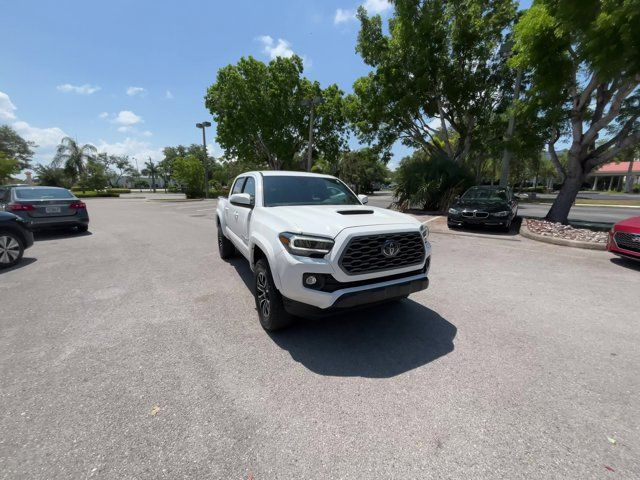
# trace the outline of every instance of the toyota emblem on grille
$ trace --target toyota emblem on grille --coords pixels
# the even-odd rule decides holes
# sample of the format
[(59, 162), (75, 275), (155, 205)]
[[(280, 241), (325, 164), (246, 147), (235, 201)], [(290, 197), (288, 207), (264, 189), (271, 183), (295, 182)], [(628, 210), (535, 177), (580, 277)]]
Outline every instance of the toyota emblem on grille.
[(395, 257), (398, 253), (400, 249), (400, 247), (395, 241), (391, 240), (386, 240), (388, 241), (385, 241), (382, 247), (382, 252), (385, 257)]

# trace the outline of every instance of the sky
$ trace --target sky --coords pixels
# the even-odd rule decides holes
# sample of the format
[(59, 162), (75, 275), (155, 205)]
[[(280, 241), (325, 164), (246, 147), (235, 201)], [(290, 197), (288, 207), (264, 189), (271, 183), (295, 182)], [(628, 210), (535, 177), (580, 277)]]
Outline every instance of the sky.
[[(35, 163), (49, 163), (61, 138), (68, 135), (83, 143), (93, 143), (101, 151), (135, 157), (140, 165), (149, 158), (162, 160), (162, 147), (201, 142), (201, 132), (195, 128), (195, 123), (212, 119), (204, 104), (204, 93), (214, 81), (218, 69), (250, 55), (263, 61), (296, 53), (304, 59), (305, 76), (326, 86), (335, 82), (346, 92), (351, 92), (353, 82), (370, 70), (355, 52), (358, 24), (353, 14), (361, 3), (372, 13), (379, 13), (386, 19), (392, 14), (392, 6), (385, 0), (294, 0), (269, 1), (249, 0), (183, 0), (179, 2), (140, 0), (79, 1), (75, 0), (0, 0), (0, 124), (11, 124), (23, 137), (37, 143)], [(207, 133), (212, 155), (219, 156), (223, 152), (215, 142), (215, 125)], [(397, 145), (391, 167), (409, 151)]]

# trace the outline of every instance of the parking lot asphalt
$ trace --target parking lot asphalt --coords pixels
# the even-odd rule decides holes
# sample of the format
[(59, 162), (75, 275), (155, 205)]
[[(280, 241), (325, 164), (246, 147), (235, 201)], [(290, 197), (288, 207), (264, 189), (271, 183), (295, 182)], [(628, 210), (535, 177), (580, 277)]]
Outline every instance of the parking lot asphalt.
[(21, 265), (0, 274), (0, 479), (130, 478), (297, 479), (467, 478), (544, 479), (640, 478), (640, 294), (640, 268), (600, 251), (579, 250), (534, 242), (517, 236), (434, 231), (430, 288), (399, 303), (319, 321), (302, 321), (284, 332), (268, 335), (259, 325), (251, 291), (251, 272), (242, 258), (226, 262), (218, 258), (215, 235), (215, 201), (171, 203), (116, 199), (88, 199), (90, 234), (41, 234)]

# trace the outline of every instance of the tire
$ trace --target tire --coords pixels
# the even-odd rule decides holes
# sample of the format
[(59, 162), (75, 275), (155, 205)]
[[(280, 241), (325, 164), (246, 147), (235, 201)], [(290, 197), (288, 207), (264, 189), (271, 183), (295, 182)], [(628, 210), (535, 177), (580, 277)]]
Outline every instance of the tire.
[(235, 248), (231, 241), (226, 238), (223, 233), (221, 225), (218, 221), (217, 226), (217, 233), (218, 245), (220, 257), (224, 260), (232, 258), (235, 254)]
[(254, 292), (255, 300), (261, 326), (267, 331), (271, 332), (284, 328), (292, 323), (293, 317), (287, 313), (284, 307), (282, 296), (275, 286), (268, 264), (266, 259), (262, 258), (255, 264), (254, 273)]
[(5, 231), (0, 231), (0, 268), (8, 268), (14, 266), (22, 259), (24, 252), (24, 245), (21, 239), (13, 233)]
[(84, 233), (88, 231), (88, 225), (78, 225), (76, 228), (78, 233)]

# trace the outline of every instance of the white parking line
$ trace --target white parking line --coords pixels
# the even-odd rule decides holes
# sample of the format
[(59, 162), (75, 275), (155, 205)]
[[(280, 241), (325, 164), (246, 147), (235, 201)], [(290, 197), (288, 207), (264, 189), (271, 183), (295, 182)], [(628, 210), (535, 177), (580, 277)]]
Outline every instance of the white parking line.
[(214, 211), (218, 209), (215, 208), (209, 208), (205, 209), (202, 209), (196, 210), (197, 212), (206, 211)]
[(439, 216), (435, 217), (424, 222), (422, 223), (429, 223), (440, 218), (444, 218), (442, 216)]

